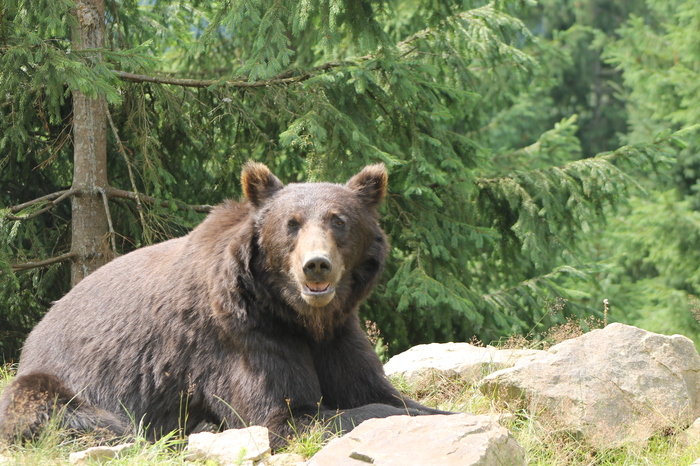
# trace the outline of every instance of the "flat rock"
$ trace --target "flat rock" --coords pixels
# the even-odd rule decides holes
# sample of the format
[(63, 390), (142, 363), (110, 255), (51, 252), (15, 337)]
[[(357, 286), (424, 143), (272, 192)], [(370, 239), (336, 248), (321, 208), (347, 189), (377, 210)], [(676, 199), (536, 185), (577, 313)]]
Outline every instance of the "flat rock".
[(655, 434), (673, 431), (689, 425), (700, 416), (700, 358), (691, 339), (678, 335), (664, 336), (623, 324), (612, 324), (603, 329), (596, 330), (554, 346), (538, 357), (519, 361), (514, 367), (495, 372), (483, 379), (479, 387), (485, 395), (506, 401), (511, 405), (521, 402), (528, 409), (538, 414), (538, 419), (551, 422), (553, 429), (563, 429), (598, 448), (615, 448), (627, 443), (641, 444)]
[(254, 426), (244, 429), (230, 429), (220, 433), (203, 432), (189, 435), (186, 459), (191, 460), (215, 460), (222, 464), (251, 464), (262, 459), (264, 455), (268, 455), (271, 450), (269, 443), (268, 429), (260, 426)]
[(80, 465), (98, 462), (105, 462), (118, 457), (121, 452), (133, 446), (135, 443), (127, 443), (114, 446), (102, 446), (92, 447), (79, 452), (70, 453), (69, 458), (69, 463), (76, 465)]
[(388, 418), (367, 420), (344, 436), (333, 440), (309, 461), (308, 466), (359, 466), (366, 464), (400, 466), (450, 465), (471, 466), (517, 466), (526, 464), (524, 451), (508, 431), (487, 416), (478, 416), (461, 413), (452, 415), (406, 416), (393, 416)]
[(416, 346), (391, 358), (384, 367), (388, 376), (396, 375), (401, 376), (411, 383), (416, 383), (437, 374), (447, 377), (457, 377), (469, 382), (476, 382), (489, 373), (515, 365), (519, 360), (531, 358), (540, 355), (544, 351), (509, 349), (500, 350), (490, 346), (486, 347), (480, 347), (465, 343), (434, 343)]
[(265, 458), (263, 463), (259, 463), (259, 465), (270, 466), (302, 466), (306, 465), (306, 459), (302, 456), (297, 454), (291, 453), (281, 453)]

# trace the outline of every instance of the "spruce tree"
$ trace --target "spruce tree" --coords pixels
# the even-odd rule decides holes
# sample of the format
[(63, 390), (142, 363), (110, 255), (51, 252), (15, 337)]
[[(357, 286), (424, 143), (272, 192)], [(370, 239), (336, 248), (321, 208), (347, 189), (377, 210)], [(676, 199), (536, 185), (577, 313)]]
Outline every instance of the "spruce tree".
[[(104, 202), (91, 208), (108, 219), (97, 239), (103, 254), (118, 254), (186, 232), (218, 201), (239, 196), (238, 173), (248, 158), (267, 163), (284, 182), (326, 180), (343, 182), (367, 163), (385, 162), (390, 172), (389, 194), (381, 214), (393, 247), (383, 282), (361, 312), (378, 323), (394, 351), (416, 342), (478, 338), (487, 341), (508, 333), (541, 329), (563, 317), (548, 315), (546, 303), (559, 297), (571, 300), (567, 312), (585, 311), (574, 287), (565, 288), (565, 276), (595, 282), (597, 267), (580, 260), (578, 246), (581, 238), (637, 186), (628, 170), (652, 170), (672, 157), (677, 136), (669, 135), (582, 160), (575, 115), (547, 124), (526, 104), (533, 88), (552, 87), (545, 59), (557, 56), (556, 45), (535, 38), (519, 18), (522, 2), (329, 1), (107, 2), (105, 10), (105, 47), (85, 48), (76, 45), (82, 9), (96, 7), (98, 1), (4, 1), (0, 29), (0, 113), (1, 205), (2, 326), (21, 334), (68, 286), (69, 265), (77, 266), (68, 235), (77, 220), (66, 205), (77, 196), (73, 171), (80, 151), (75, 127), (80, 95), (105, 103), (107, 178), (96, 183), (91, 193)], [(538, 132), (517, 142), (522, 117), (538, 121)], [(5, 352), (12, 355), (14, 340), (4, 335)]]
[(663, 177), (651, 177), (643, 172), (633, 173), (645, 190), (632, 198), (630, 205), (611, 218), (608, 230), (592, 237), (588, 248), (592, 259), (608, 258), (610, 268), (601, 287), (594, 295), (598, 301), (603, 295), (611, 298), (613, 316), (650, 330), (667, 334), (682, 333), (700, 343), (700, 300), (700, 284), (698, 248), (700, 217), (700, 199), (698, 195), (700, 159), (700, 133), (695, 126), (700, 122), (700, 90), (697, 85), (700, 74), (700, 55), (696, 31), (700, 24), (700, 12), (694, 2), (680, 0), (668, 2), (646, 0), (647, 13), (632, 16), (622, 24), (605, 47), (604, 58), (619, 70), (623, 78), (620, 95), (625, 101), (629, 119), (629, 131), (621, 138), (631, 144), (647, 139), (649, 134), (685, 128), (684, 143), (678, 146), (678, 159)]

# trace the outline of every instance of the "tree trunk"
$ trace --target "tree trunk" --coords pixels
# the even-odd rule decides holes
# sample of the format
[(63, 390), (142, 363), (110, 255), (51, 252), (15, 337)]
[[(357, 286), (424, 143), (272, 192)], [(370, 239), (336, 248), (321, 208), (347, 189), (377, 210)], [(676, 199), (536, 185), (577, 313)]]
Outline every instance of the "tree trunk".
[[(73, 95), (74, 188), (80, 190), (72, 201), (72, 242), (71, 251), (77, 254), (71, 268), (71, 286), (75, 285), (86, 276), (111, 258), (107, 242), (109, 233), (107, 215), (99, 189), (108, 187), (106, 156), (106, 104), (103, 94), (91, 97), (74, 90)], [(74, 48), (79, 49), (104, 47), (105, 28), (104, 17), (104, 0), (77, 0), (76, 14), (79, 25), (73, 36)], [(96, 54), (92, 59), (101, 60), (100, 56)]]

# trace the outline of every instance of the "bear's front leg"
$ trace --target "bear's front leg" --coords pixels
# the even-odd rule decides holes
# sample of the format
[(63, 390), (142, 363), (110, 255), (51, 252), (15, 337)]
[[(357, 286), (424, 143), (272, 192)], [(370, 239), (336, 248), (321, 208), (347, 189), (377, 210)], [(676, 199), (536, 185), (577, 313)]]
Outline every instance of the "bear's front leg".
[(200, 387), (204, 390), (206, 412), (211, 413), (210, 418), (223, 429), (259, 425), (269, 428), (271, 445), (275, 448), (285, 445), (288, 438), (305, 432), (316, 420), (325, 418), (326, 408), (322, 406), (322, 395), (309, 344), (303, 338), (282, 334), (271, 335), (264, 330), (251, 330), (247, 334), (238, 336), (233, 345), (214, 352), (220, 357), (201, 371), (207, 373), (207, 385)]
[[(386, 378), (382, 364), (372, 347), (367, 337), (360, 327), (359, 318), (355, 315), (350, 318), (336, 334), (334, 339), (319, 346), (314, 353), (314, 361), (320, 384), (324, 405), (331, 409), (351, 412), (354, 409), (372, 405), (389, 405), (381, 408), (376, 407), (355, 411), (357, 419), (379, 417), (400, 414), (420, 415), (425, 414), (447, 414), (449, 413), (424, 406), (400, 394)], [(398, 407), (398, 411), (390, 409)]]

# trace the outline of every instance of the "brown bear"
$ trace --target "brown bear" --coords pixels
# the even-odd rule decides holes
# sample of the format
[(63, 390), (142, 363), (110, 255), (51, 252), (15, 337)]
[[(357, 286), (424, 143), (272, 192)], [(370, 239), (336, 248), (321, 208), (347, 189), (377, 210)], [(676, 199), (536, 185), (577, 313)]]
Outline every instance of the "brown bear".
[(382, 365), (360, 326), (356, 309), (370, 292), (382, 270), (388, 248), (387, 239), (377, 223), (377, 208), (386, 193), (387, 175), (383, 164), (366, 167), (344, 185), (325, 183), (282, 184), (265, 165), (249, 162), (242, 171), (244, 202), (227, 202), (219, 206), (189, 235), (140, 249), (114, 260), (84, 279), (52, 308), (27, 338), (16, 377), (0, 398), (0, 433), (6, 438), (32, 438), (57, 409), (61, 426), (80, 432), (102, 428), (119, 435), (132, 433), (137, 425), (146, 428), (152, 438), (176, 430), (185, 433), (202, 423), (212, 423), (222, 428), (261, 425), (270, 428), (272, 445), (282, 445), (286, 438), (315, 418), (342, 432), (369, 418), (406, 414), (416, 415), (441, 413), (402, 396), (385, 378)]

